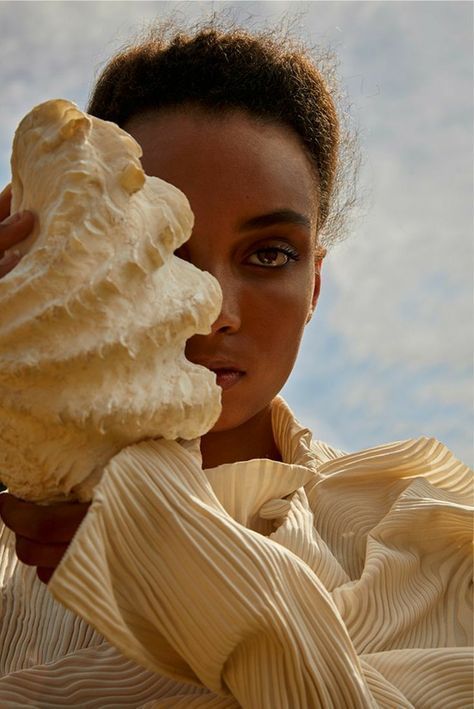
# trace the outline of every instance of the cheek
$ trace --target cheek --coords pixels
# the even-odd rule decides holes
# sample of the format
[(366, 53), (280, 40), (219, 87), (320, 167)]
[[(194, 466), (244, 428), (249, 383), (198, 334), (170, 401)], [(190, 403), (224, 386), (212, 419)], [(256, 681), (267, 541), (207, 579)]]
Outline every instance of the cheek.
[(272, 368), (282, 368), (286, 369), (294, 363), (303, 333), (311, 303), (312, 289), (296, 279), (293, 281), (289, 280), (285, 283), (275, 283), (273, 287), (263, 288), (257, 292), (251, 300), (245, 320), (248, 327), (252, 328), (253, 335), (258, 341), (259, 349), (264, 359), (266, 354), (271, 358)]

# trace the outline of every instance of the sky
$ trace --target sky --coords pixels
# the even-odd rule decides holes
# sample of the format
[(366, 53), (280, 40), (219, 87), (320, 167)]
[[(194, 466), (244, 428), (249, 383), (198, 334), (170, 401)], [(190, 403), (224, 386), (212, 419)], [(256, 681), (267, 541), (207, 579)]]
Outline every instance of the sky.
[(185, 22), (208, 16), (212, 10), (224, 10), (240, 25), (253, 28), (277, 24), (286, 15), (295, 35), (311, 46), (327, 47), (338, 56), (343, 111), (350, 128), (358, 134), (362, 161), (359, 180), (359, 201), (347, 229), (347, 239), (330, 250), (323, 267), (322, 292), (318, 308), (308, 327), (293, 374), (282, 393), (300, 420), (320, 439), (344, 450), (353, 451), (391, 441), (428, 435), (439, 439), (468, 464), (473, 465), (472, 412), (473, 395), (472, 344), (473, 322), (473, 186), (472, 155), (473, 5), (469, 2), (394, 2), (378, 0), (366, 2), (60, 2), (0, 2), (0, 186), (9, 182), (9, 159), (14, 131), (20, 119), (36, 104), (51, 98), (68, 98), (84, 108), (95, 77), (107, 59), (131, 37), (151, 23), (173, 14)]

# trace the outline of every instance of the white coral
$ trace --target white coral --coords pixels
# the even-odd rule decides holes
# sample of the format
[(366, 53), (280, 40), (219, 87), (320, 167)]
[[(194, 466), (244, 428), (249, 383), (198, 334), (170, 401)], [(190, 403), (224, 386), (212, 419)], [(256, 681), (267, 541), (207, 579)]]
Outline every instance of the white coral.
[(185, 196), (174, 186), (144, 174), (140, 163), (141, 149), (134, 139), (115, 125), (84, 114), (69, 101), (53, 100), (37, 106), (20, 123), (13, 142), (12, 165), (13, 210), (32, 209), (38, 215), (39, 226), (22, 247), (26, 254), (17, 267), (0, 282), (0, 478), (18, 497), (43, 502), (72, 498), (87, 500), (107, 461), (126, 445), (151, 437), (192, 439), (211, 429), (220, 412), (220, 390), (211, 371), (190, 363), (184, 356), (185, 341), (195, 333), (206, 334), (219, 312), (222, 296), (216, 279), (172, 254), (190, 235), (194, 218)]

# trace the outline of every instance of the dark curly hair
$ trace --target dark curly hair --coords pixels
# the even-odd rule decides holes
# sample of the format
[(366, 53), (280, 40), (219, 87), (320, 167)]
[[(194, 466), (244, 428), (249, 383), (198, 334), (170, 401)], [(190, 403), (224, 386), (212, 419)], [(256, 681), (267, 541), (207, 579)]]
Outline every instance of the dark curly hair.
[(318, 232), (325, 226), (323, 243), (327, 245), (337, 238), (343, 210), (334, 208), (340, 143), (339, 121), (334, 101), (325, 79), (304, 48), (286, 36), (274, 37), (272, 32), (251, 33), (241, 29), (223, 29), (213, 24), (196, 29), (192, 34), (164, 26), (156, 28), (143, 40), (124, 49), (108, 62), (98, 79), (91, 95), (87, 112), (102, 119), (112, 121), (123, 127), (130, 118), (151, 111), (185, 105), (196, 105), (210, 111), (241, 109), (256, 117), (289, 126), (298, 136), (314, 168), (320, 206)]

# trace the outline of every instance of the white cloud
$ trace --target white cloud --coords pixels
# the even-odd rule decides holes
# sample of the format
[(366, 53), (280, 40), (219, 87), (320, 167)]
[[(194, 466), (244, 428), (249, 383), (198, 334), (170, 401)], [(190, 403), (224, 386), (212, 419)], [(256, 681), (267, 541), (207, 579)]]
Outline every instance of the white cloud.
[[(342, 68), (361, 129), (365, 159), (361, 180), (370, 193), (368, 212), (353, 237), (330, 255), (324, 272), (325, 286), (330, 291), (304, 343), (294, 380), (284, 391), (297, 410), (312, 416), (319, 427), (321, 411), (328, 429), (335, 431), (337, 445), (348, 448), (375, 444), (379, 440), (431, 433), (447, 443), (470, 463), (473, 457), (472, 436), (472, 90), (471, 6), (455, 3), (352, 3), (346, 15), (341, 5), (339, 50), (343, 58)], [(312, 381), (314, 396), (307, 395)]]

